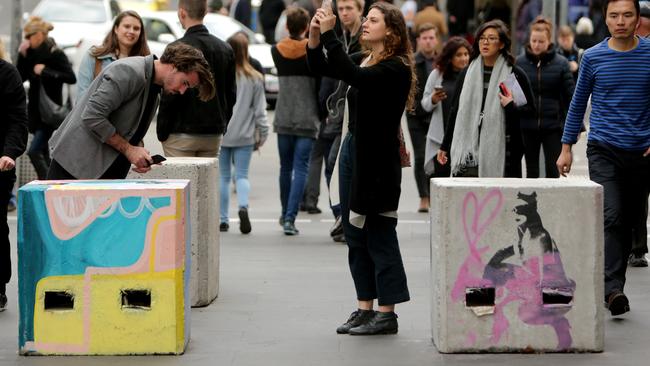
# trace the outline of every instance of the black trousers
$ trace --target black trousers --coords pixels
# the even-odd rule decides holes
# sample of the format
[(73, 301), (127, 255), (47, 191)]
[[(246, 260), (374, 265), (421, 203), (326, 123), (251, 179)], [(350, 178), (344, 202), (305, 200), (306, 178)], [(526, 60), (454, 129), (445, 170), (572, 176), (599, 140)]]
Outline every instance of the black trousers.
[[(127, 176), (131, 165), (122, 154), (116, 160), (98, 179), (125, 179)], [(74, 180), (78, 179), (62, 167), (56, 160), (52, 160), (47, 175), (47, 180)]]
[(624, 291), (626, 276), (627, 261), (632, 249), (633, 233), (639, 219), (646, 214), (645, 210), (650, 182), (650, 157), (643, 157), (643, 151), (632, 152), (617, 148), (605, 143), (594, 141), (588, 141), (587, 151), (590, 179), (603, 186), (604, 200), (605, 279), (605, 296), (616, 290)]
[(365, 224), (362, 230), (347, 223), (344, 227), (348, 248), (349, 246), (348, 260), (356, 291), (358, 300), (364, 301), (378, 299), (378, 305), (390, 305), (405, 302), (410, 300), (406, 276), (402, 260), (396, 231), (397, 219), (374, 214), (366, 216)]
[(556, 162), (561, 152), (562, 143), (561, 145), (562, 129), (540, 129), (536, 130), (522, 129), (522, 135), (525, 148), (526, 174), (526, 178), (539, 178), (539, 172), (540, 166), (539, 161), (540, 147), (543, 146), (545, 164), (546, 178), (559, 178), (559, 173), (556, 166)]
[(0, 172), (0, 257), (0, 292), (4, 292), (6, 284), (9, 282), (12, 273), (11, 268), (11, 255), (9, 235), (9, 227), (7, 221), (7, 206), (10, 199), (13, 188), (16, 179), (15, 168), (10, 171)]
[(413, 148), (414, 162), (413, 169), (418, 191), (420, 197), (429, 197), (429, 180), (424, 170), (424, 162), (426, 139), (430, 121), (430, 117), (423, 117), (407, 116), (407, 122)]

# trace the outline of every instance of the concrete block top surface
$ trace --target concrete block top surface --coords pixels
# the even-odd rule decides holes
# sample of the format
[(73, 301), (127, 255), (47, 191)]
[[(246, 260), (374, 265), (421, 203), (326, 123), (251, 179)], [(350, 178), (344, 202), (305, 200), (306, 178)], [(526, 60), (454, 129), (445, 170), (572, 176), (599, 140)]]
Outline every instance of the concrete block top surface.
[(86, 191), (101, 190), (138, 190), (183, 189), (188, 185), (190, 181), (186, 179), (162, 180), (142, 180), (131, 179), (127, 180), (59, 180), (41, 181), (37, 180), (29, 183), (20, 188), (21, 191), (28, 191), (49, 189), (66, 190), (82, 190)]
[(564, 178), (560, 179), (546, 178), (532, 179), (510, 178), (434, 178), (431, 181), (434, 186), (445, 187), (490, 187), (513, 188), (525, 188), (529, 187), (542, 188), (553, 188), (557, 187), (568, 188), (574, 187), (579, 188), (590, 188), (599, 187), (600, 185), (588, 179), (582, 178)]

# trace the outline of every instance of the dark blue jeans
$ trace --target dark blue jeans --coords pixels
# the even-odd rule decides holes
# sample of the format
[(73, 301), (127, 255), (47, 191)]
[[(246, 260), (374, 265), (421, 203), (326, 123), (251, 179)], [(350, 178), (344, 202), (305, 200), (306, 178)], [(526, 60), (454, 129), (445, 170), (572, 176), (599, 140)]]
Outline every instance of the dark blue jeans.
[(650, 178), (650, 157), (643, 157), (643, 151), (634, 152), (622, 150), (602, 142), (589, 141), (587, 151), (590, 179), (603, 186), (604, 219), (605, 293), (606, 297), (614, 291), (618, 290), (623, 291), (626, 279), (627, 261), (632, 249), (633, 233), (639, 219), (646, 216), (645, 205), (647, 201)]
[(282, 214), (284, 221), (294, 222), (298, 212), (299, 204), (303, 195), (306, 183), (306, 179), (309, 166), (309, 158), (314, 139), (312, 138), (290, 135), (278, 134), (278, 147), (280, 159), (280, 175), (279, 179)]
[(53, 134), (53, 130), (49, 128), (42, 128), (34, 131), (32, 140), (27, 153), (34, 168), (37, 174), (38, 179), (42, 180), (46, 179), (51, 160), (49, 156), (48, 141)]

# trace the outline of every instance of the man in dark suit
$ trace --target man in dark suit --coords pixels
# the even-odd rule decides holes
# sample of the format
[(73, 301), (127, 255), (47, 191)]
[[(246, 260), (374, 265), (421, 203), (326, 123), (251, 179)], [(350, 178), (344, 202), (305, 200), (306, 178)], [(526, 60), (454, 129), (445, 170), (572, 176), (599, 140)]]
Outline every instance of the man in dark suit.
[(230, 46), (225, 42), (210, 34), (207, 28), (203, 24), (203, 19), (207, 11), (207, 2), (203, 0), (179, 0), (178, 11), (179, 20), (186, 32), (184, 36), (175, 42), (182, 42), (198, 49), (202, 52), (210, 67), (215, 82), (216, 94), (214, 98), (205, 102), (199, 100), (195, 92), (190, 91), (184, 95), (167, 95), (162, 97), (157, 122), (157, 135), (163, 146), (164, 154), (168, 156), (199, 157), (217, 157), (222, 137), (231, 117), (236, 97), (236, 80), (234, 54)]

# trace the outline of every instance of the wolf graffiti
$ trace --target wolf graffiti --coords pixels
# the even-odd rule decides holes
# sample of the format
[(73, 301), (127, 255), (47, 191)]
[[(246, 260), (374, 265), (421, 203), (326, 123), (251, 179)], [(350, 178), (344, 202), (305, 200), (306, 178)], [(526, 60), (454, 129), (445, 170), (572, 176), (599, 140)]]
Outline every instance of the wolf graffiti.
[[(495, 288), (493, 333), (491, 341), (496, 344), (509, 327), (509, 322), (503, 312), (506, 305), (512, 302), (518, 302), (518, 316), (527, 325), (550, 325), (558, 336), (558, 350), (570, 349), (572, 342), (571, 327), (565, 315), (572, 307), (575, 282), (566, 276), (558, 248), (550, 233), (544, 226), (537, 210), (537, 193), (527, 194), (519, 192), (517, 198), (524, 202), (512, 209), (517, 216), (517, 229), (518, 239), (517, 243), (498, 250), (483, 267), (483, 273), (479, 288)], [(470, 283), (464, 282), (465, 289), (469, 288)], [(457, 281), (462, 281), (460, 275)], [(477, 263), (483, 264), (482, 260)]]

